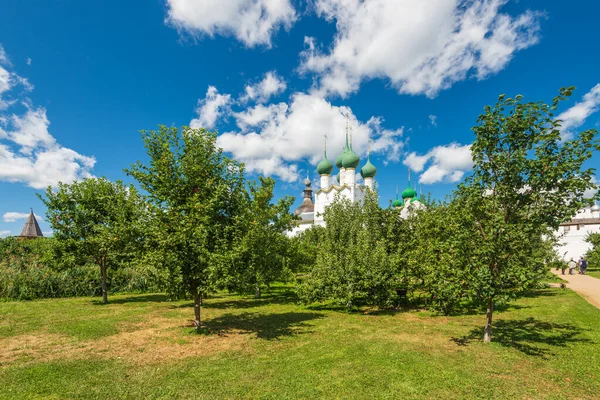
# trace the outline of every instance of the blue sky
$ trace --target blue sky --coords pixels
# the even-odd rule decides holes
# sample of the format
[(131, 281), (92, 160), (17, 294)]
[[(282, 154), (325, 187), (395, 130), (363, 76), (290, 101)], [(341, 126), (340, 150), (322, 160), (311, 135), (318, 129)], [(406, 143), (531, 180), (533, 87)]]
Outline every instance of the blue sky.
[[(470, 170), (469, 144), (474, 140), (470, 130), (485, 104), (492, 104), (500, 93), (523, 94), (527, 100), (551, 100), (561, 86), (575, 85), (578, 89), (562, 110), (567, 134), (600, 125), (600, 53), (598, 49), (600, 4), (591, 1), (411, 0), (312, 0), (191, 0), (113, 1), (24, 0), (0, 4), (0, 235), (18, 235), (30, 206), (43, 218), (44, 208), (35, 195), (46, 186), (94, 175), (129, 181), (122, 169), (146, 157), (138, 130), (155, 128), (158, 124), (203, 126), (220, 131), (219, 144), (234, 157), (246, 163), (250, 179), (264, 173), (278, 180), (277, 195), (295, 195), (298, 205), (301, 201), (302, 181), (308, 172), (315, 183), (318, 177), (314, 168), (321, 155), (325, 133), (328, 138), (328, 157), (333, 161), (341, 149), (346, 119), (352, 128), (354, 145), (364, 163), (369, 145), (383, 204), (394, 197), (396, 185), (407, 186), (407, 164), (413, 168), (413, 183), (420, 180), (424, 191), (443, 198)], [(589, 166), (598, 166), (597, 156)]]

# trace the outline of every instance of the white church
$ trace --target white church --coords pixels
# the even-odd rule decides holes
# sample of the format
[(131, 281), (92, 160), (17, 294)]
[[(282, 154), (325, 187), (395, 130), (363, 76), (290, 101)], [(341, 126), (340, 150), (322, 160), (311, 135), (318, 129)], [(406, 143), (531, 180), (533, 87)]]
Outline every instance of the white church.
[[(323, 218), (325, 209), (338, 197), (348, 199), (354, 203), (362, 203), (367, 190), (374, 190), (376, 172), (376, 168), (370, 161), (369, 155), (366, 162), (359, 170), (364, 184), (357, 184), (357, 172), (360, 161), (359, 156), (352, 150), (352, 140), (348, 138), (348, 127), (346, 127), (346, 142), (342, 152), (336, 159), (336, 166), (340, 172), (333, 176), (334, 166), (327, 158), (327, 152), (325, 147), (323, 158), (317, 165), (317, 171), (320, 176), (320, 187), (315, 194), (313, 203), (313, 192), (310, 179), (307, 178), (304, 182), (306, 186), (303, 192), (304, 199), (301, 205), (293, 213), (301, 218), (296, 225), (287, 235), (294, 236), (314, 225), (325, 226)], [(397, 198), (392, 202), (393, 209), (398, 209), (401, 217), (405, 218), (411, 209), (417, 208), (422, 206), (415, 189), (410, 187), (410, 175), (409, 177), (409, 186), (402, 193), (402, 201)]]

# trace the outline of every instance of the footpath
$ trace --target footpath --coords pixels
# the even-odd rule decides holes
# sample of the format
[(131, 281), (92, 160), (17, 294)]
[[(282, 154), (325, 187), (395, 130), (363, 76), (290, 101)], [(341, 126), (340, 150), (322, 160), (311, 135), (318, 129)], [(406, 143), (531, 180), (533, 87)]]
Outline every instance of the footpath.
[(567, 282), (566, 287), (581, 295), (590, 303), (600, 309), (600, 279), (595, 278), (587, 275), (580, 275), (576, 273), (575, 275), (568, 275), (568, 269), (563, 276), (561, 271), (552, 269), (552, 273)]

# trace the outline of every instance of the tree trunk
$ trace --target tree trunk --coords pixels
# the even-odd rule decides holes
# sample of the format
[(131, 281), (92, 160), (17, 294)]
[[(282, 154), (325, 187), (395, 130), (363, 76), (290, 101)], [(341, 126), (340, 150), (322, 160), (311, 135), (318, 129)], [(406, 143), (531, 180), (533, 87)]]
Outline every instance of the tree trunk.
[(194, 324), (196, 327), (196, 331), (200, 333), (201, 323), (201, 313), (200, 315), (201, 307), (201, 294), (199, 294), (196, 290), (193, 294), (194, 306), (195, 317)]
[(101, 280), (102, 290), (103, 304), (107, 304), (108, 303), (107, 296), (107, 267), (105, 262), (101, 261), (100, 265), (101, 273)]
[(484, 332), (484, 343), (487, 343), (491, 342), (492, 338), (492, 326), (493, 304), (493, 299), (489, 298), (491, 299), (488, 299), (488, 303), (486, 317), (486, 324)]
[(261, 294), (261, 290), (260, 285), (256, 285), (255, 292), (255, 298), (260, 298)]

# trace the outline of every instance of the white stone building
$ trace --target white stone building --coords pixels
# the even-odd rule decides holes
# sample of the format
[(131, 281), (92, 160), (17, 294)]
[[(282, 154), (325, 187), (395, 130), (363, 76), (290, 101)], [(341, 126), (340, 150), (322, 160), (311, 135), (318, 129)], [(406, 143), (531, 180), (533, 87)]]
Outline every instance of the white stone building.
[(591, 244), (585, 241), (586, 236), (590, 233), (600, 233), (600, 208), (597, 204), (583, 209), (570, 221), (561, 224), (557, 234), (559, 238), (559, 243), (556, 250), (562, 260), (568, 261), (572, 258), (576, 261), (582, 256), (591, 248)]

